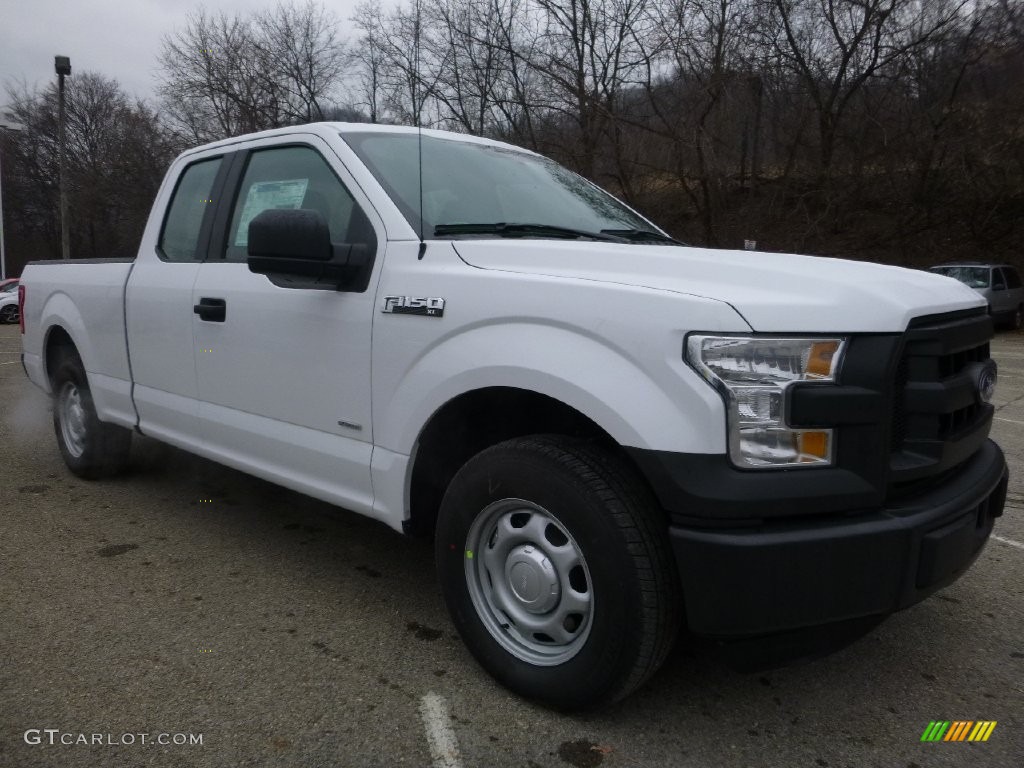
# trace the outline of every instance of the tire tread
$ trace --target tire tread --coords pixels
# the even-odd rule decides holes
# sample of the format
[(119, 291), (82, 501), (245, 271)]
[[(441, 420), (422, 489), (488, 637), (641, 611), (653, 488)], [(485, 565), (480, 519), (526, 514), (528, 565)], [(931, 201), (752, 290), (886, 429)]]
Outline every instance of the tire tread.
[(674, 643), (681, 622), (682, 602), (677, 573), (667, 538), (667, 522), (656, 500), (636, 471), (617, 456), (594, 442), (562, 435), (533, 435), (507, 440), (483, 451), (480, 456), (490, 452), (518, 451), (543, 457), (572, 475), (602, 502), (625, 542), (641, 592), (641, 626), (629, 628), (639, 635), (639, 650), (630, 669), (620, 676), (617, 686), (595, 705), (605, 705), (621, 700), (646, 682), (664, 662)]

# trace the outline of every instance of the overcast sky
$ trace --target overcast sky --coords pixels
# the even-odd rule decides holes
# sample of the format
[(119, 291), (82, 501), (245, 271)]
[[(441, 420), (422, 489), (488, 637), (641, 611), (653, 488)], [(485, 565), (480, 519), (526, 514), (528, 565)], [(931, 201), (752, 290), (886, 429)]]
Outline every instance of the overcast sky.
[[(43, 86), (54, 79), (54, 55), (65, 55), (71, 58), (72, 73), (91, 70), (116, 79), (127, 92), (154, 101), (157, 81), (156, 62), (163, 35), (184, 25), (188, 13), (202, 5), (212, 11), (247, 13), (274, 7), (276, 0), (220, 0), (203, 3), (186, 0), (0, 0), (0, 105), (5, 104), (7, 83), (26, 81), (29, 86)], [(349, 19), (358, 0), (328, 0), (323, 4), (340, 19), (343, 37), (348, 37)]]

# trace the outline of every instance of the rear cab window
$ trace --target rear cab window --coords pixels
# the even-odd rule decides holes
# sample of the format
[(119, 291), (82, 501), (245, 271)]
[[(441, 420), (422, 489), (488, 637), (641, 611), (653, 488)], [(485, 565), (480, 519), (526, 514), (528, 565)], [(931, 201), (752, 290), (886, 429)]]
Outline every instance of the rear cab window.
[(200, 235), (204, 220), (213, 213), (212, 192), (223, 158), (217, 157), (192, 163), (181, 174), (175, 188), (163, 225), (157, 247), (158, 256), (164, 261), (177, 262), (188, 262), (201, 261), (204, 255), (199, 252)]

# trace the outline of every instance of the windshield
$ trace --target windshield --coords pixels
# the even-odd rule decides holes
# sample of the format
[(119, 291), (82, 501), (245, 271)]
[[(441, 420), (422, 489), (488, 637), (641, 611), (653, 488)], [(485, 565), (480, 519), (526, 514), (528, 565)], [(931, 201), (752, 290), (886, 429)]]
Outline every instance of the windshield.
[(980, 289), (989, 287), (989, 275), (990, 271), (988, 267), (954, 266), (946, 267), (933, 267), (930, 271), (949, 277), (954, 278), (974, 289)]
[[(443, 227), (436, 235), (447, 237), (496, 233), (445, 231), (446, 226), (456, 224), (527, 224), (597, 233), (606, 230), (656, 230), (654, 226), (588, 181), (546, 158), (518, 150), (424, 135), (422, 139), (423, 173), (423, 236), (435, 237), (435, 226)], [(419, 137), (414, 133), (389, 133), (359, 132), (342, 136), (394, 200), (412, 227), (419, 232)], [(549, 236), (535, 229), (525, 234), (538, 237)]]

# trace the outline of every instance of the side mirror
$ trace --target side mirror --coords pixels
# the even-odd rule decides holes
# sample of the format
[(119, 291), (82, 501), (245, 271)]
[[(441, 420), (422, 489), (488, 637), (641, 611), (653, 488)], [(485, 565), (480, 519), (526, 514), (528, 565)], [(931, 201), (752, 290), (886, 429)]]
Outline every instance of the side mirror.
[(261, 274), (284, 274), (314, 277), (321, 276), (325, 265), (333, 256), (329, 228), (323, 217), (318, 211), (299, 209), (269, 209), (263, 211), (251, 220), (248, 229), (247, 262), (251, 271)]
[(247, 263), (251, 272), (272, 276), (281, 275), (309, 278), (338, 286), (368, 264), (372, 255), (368, 246), (357, 244), (332, 244), (328, 225), (320, 211), (304, 209), (267, 209), (253, 218), (248, 227)]

